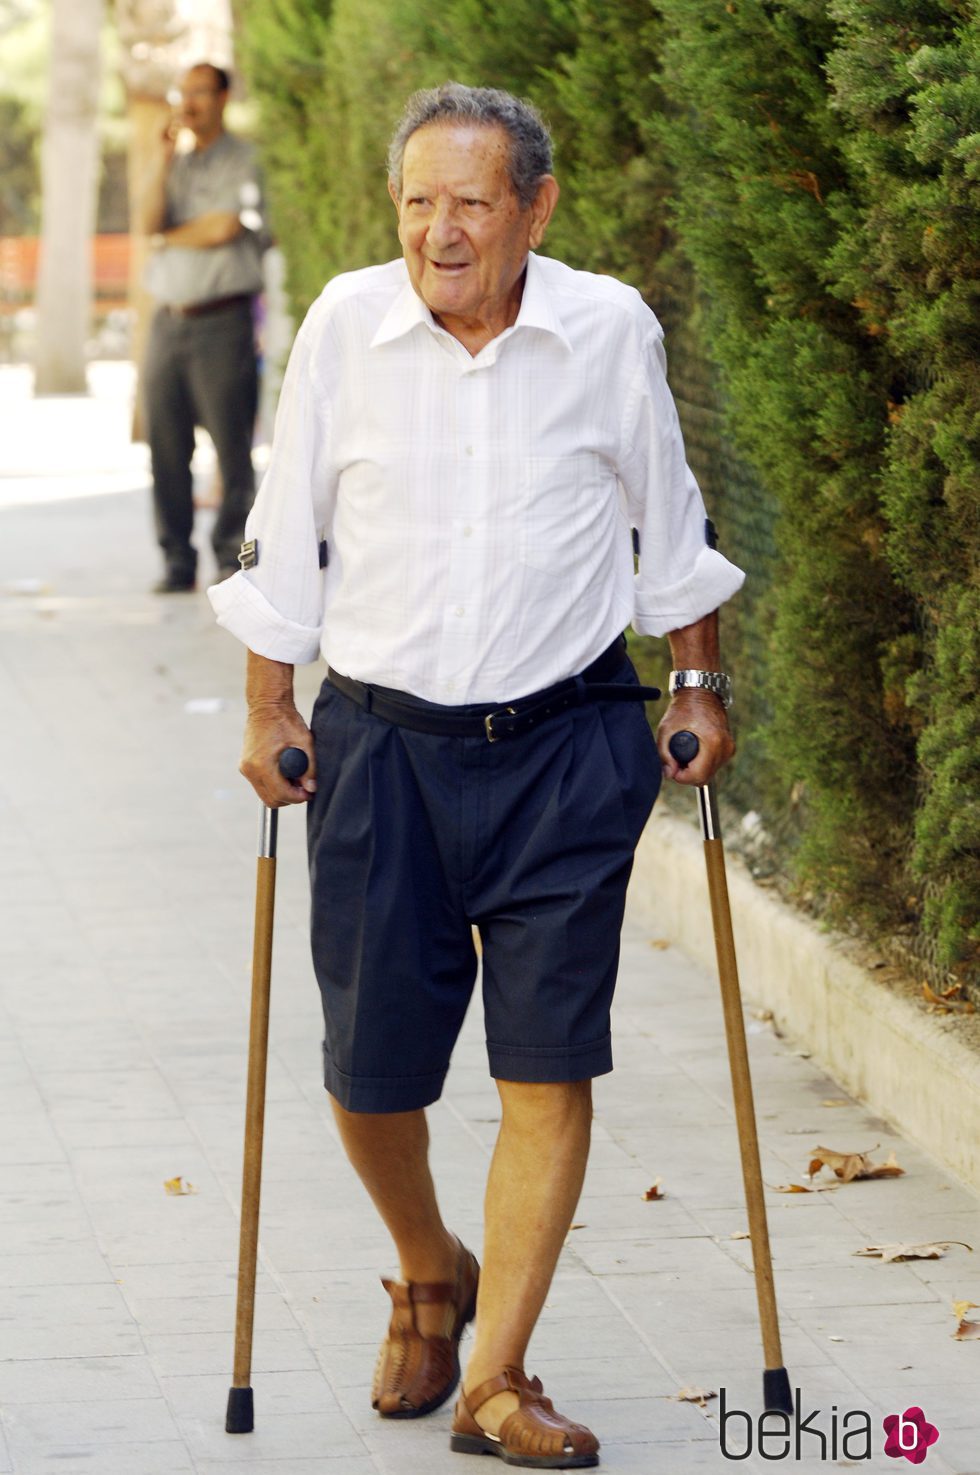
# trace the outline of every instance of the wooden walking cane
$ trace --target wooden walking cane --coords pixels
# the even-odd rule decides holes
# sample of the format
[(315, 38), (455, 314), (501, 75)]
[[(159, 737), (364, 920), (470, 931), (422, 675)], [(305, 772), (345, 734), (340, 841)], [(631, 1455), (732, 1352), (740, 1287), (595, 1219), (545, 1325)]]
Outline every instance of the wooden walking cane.
[[(250, 1383), (258, 1239), (270, 1001), (278, 810), (262, 805), (257, 866), (247, 1087), (233, 1380), (228, 1397), (225, 1428), (228, 1433), (252, 1432), (254, 1425), (253, 1391)], [(308, 768), (308, 757), (301, 749), (289, 747), (280, 755), (279, 768), (284, 777), (295, 782)]]
[[(754, 1104), (729, 901), (723, 844), (721, 840), (715, 786), (713, 781), (697, 789), (707, 875), (745, 1193), (764, 1356), (764, 1409), (793, 1414), (793, 1402), (787, 1371), (783, 1365)], [(683, 730), (670, 737), (669, 752), (683, 768), (693, 761), (700, 747), (696, 734)]]

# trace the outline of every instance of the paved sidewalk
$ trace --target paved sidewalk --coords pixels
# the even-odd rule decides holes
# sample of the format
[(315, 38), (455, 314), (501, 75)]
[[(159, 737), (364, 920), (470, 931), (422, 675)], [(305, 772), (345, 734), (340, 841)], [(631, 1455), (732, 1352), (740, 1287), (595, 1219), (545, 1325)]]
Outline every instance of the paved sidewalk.
[[(448, 1450), (449, 1408), (415, 1424), (380, 1422), (368, 1406), (368, 1383), (388, 1304), (376, 1277), (394, 1270), (390, 1248), (336, 1143), (319, 1079), (319, 1004), (306, 955), (302, 817), (282, 817), (260, 1277), (255, 1342), (256, 1433), (233, 1438), (222, 1431), (231, 1360), (257, 803), (235, 770), (243, 715), (241, 650), (214, 626), (204, 595), (156, 598), (144, 592), (156, 573), (146, 490), (4, 507), (0, 480), (0, 907), (0, 1165), (0, 1475), (465, 1475), (471, 1466)], [(616, 1013), (616, 1073), (598, 1082), (595, 1143), (588, 1181), (528, 1363), (562, 1407), (596, 1428), (609, 1475), (679, 1475), (772, 1467), (751, 1457), (734, 1466), (719, 1450), (718, 1399), (701, 1408), (673, 1397), (685, 1385), (726, 1393), (730, 1405), (759, 1414), (761, 1349), (745, 1225), (716, 982), (633, 922), (627, 927)], [(787, 1369), (828, 1442), (803, 1434), (804, 1465), (896, 1470), (883, 1451), (882, 1417), (918, 1404), (941, 1432), (925, 1463), (932, 1475), (980, 1473), (980, 1342), (955, 1342), (951, 1300), (980, 1301), (980, 1220), (977, 1199), (789, 1048), (747, 1011), (767, 1183), (803, 1183), (812, 1147), (895, 1152), (906, 1176), (811, 1193), (767, 1194)], [(448, 1222), (479, 1251), (482, 1187), (498, 1116), (477, 1014), (471, 1010), (444, 1099), (431, 1113), (434, 1159)], [(886, 1264), (852, 1255), (866, 1245), (965, 1240), (939, 1260)], [(839, 1441), (849, 1409), (871, 1415), (874, 1458), (855, 1461), (859, 1446), (829, 1448), (835, 1406)], [(196, 1191), (170, 1197), (162, 1185), (179, 1174)], [(319, 677), (306, 669), (299, 682), (307, 708)], [(659, 1177), (663, 1201), (643, 1197)]]

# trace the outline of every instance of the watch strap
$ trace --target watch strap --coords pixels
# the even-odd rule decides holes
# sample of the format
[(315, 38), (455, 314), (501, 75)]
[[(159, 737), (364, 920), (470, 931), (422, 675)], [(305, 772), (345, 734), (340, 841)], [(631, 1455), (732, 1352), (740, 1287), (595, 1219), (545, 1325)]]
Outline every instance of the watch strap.
[(732, 680), (726, 673), (696, 669), (682, 669), (671, 671), (667, 688), (672, 695), (681, 690), (699, 689), (709, 691), (718, 696), (726, 709), (732, 705), (733, 697)]

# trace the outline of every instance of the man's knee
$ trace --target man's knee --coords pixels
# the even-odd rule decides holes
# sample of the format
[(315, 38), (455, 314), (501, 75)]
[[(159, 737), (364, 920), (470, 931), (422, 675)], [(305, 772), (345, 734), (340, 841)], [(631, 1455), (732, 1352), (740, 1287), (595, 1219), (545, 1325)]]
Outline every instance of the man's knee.
[(573, 1127), (590, 1123), (592, 1118), (592, 1080), (588, 1079), (568, 1082), (517, 1082), (498, 1079), (496, 1083), (501, 1100), (504, 1122), (532, 1128), (557, 1136)]

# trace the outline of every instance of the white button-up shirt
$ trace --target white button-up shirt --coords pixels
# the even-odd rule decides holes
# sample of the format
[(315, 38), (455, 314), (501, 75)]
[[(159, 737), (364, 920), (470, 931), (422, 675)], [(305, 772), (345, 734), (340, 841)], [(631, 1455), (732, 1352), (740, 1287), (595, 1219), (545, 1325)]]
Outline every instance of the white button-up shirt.
[[(336, 277), (329, 283), (299, 330), (282, 387), (270, 463), (245, 531), (258, 545), (258, 563), (208, 591), (219, 621), (261, 656), (296, 665), (322, 656), (340, 673), (448, 705), (503, 701), (535, 691), (583, 670), (629, 623), (640, 634), (661, 634), (691, 624), (718, 607), (739, 588), (745, 575), (705, 542), (705, 509), (686, 457), (666, 374), (661, 326), (634, 288), (531, 254), (517, 321), (473, 356), (436, 321), (412, 288), (402, 260)], [(635, 570), (632, 529), (639, 533), (639, 569)], [(327, 568), (319, 568), (319, 541), (327, 543)]]

